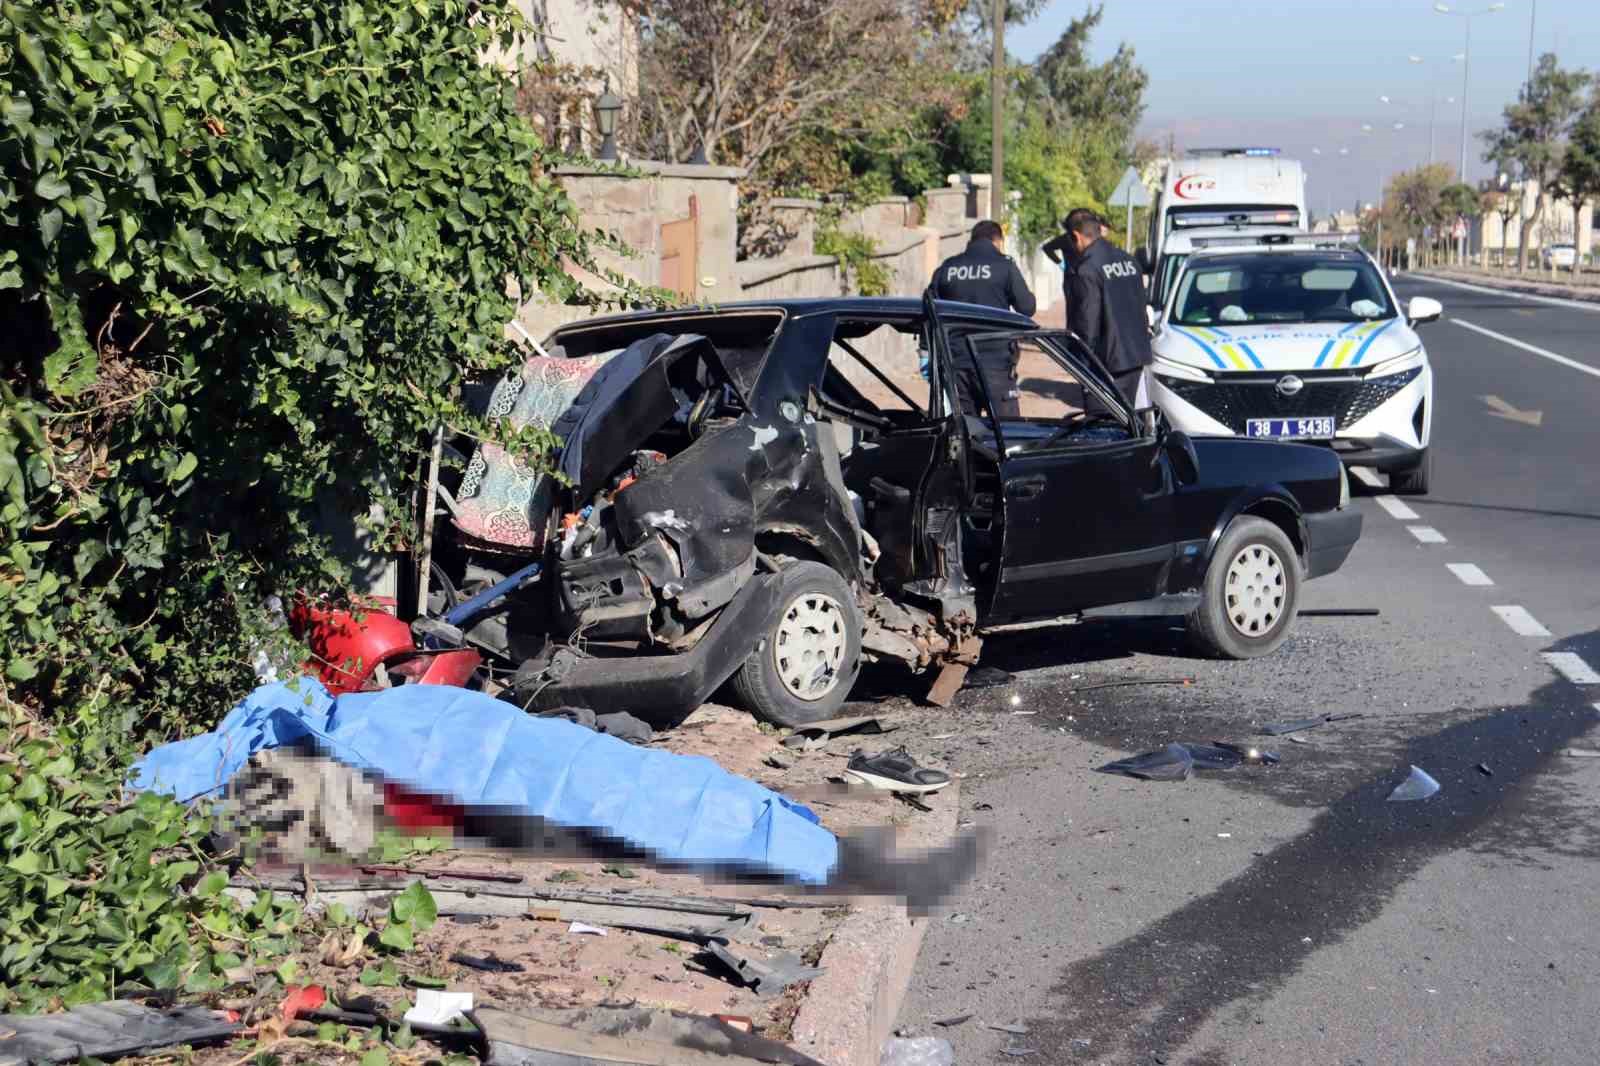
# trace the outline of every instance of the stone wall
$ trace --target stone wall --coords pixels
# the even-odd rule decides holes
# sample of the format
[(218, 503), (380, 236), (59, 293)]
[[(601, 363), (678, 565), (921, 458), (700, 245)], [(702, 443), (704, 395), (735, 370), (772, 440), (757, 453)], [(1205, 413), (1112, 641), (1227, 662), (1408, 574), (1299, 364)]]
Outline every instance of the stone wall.
[[(788, 236), (782, 256), (737, 261), (737, 182), (744, 174), (736, 168), (634, 161), (616, 169), (563, 168), (555, 172), (587, 227), (610, 235), (622, 248), (598, 250), (598, 264), (648, 286), (661, 284), (662, 224), (688, 217), (693, 196), (698, 219), (694, 300), (701, 303), (848, 296), (850, 280), (833, 257), (815, 254), (815, 233), (824, 204), (815, 200), (779, 199), (771, 205), (772, 224)], [(945, 188), (929, 190), (918, 198), (890, 197), (871, 203), (842, 219), (841, 228), (870, 237), (876, 248), (874, 260), (888, 272), (890, 296), (919, 297), (940, 262), (965, 248), (972, 225), (988, 213), (987, 176), (956, 175)], [(1012, 241), (1012, 251), (1038, 298), (1041, 312), (1060, 298), (1060, 272), (1035, 251), (1020, 250)], [(553, 306), (537, 298), (525, 305), (518, 323), (535, 338), (589, 313), (584, 308)], [(915, 369), (914, 354), (883, 352), (898, 370)], [(611, 288), (603, 279), (578, 272), (586, 287), (603, 292)]]

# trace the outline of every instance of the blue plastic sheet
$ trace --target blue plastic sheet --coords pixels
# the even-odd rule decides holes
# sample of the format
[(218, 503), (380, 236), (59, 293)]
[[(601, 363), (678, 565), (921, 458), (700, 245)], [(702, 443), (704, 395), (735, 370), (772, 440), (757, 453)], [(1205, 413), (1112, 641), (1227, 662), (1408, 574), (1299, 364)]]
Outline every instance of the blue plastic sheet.
[(591, 830), (652, 853), (663, 861), (704, 869), (731, 867), (780, 875), (807, 884), (825, 884), (837, 863), (837, 841), (808, 810), (703, 758), (641, 748), (560, 719), (532, 718), (511, 705), (481, 693), (448, 686), (412, 685), (333, 698), (315, 679), (304, 677), (260, 687), (231, 711), (214, 732), (164, 745), (149, 752), (132, 770), (131, 788), (163, 792), (185, 801), (219, 793), (255, 752), (311, 738), (332, 758), (418, 792), (440, 796), (469, 807), (507, 807), (563, 826)]

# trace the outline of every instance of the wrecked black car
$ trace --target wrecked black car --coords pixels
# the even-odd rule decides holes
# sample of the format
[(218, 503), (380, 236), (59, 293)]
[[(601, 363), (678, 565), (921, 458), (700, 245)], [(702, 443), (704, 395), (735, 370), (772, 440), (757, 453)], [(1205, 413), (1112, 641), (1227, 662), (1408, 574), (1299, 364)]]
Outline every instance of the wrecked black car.
[[(501, 696), (533, 710), (576, 704), (671, 725), (722, 687), (761, 719), (789, 727), (833, 716), (866, 660), (895, 660), (915, 672), (942, 672), (947, 698), (988, 633), (1074, 620), (1095, 612), (1183, 615), (1203, 651), (1234, 659), (1267, 654), (1283, 642), (1294, 618), (1301, 580), (1337, 570), (1361, 533), (1339, 458), (1321, 448), (1244, 439), (1192, 439), (1168, 428), (1157, 410), (1131, 411), (1073, 336), (1003, 311), (924, 300), (840, 298), (621, 315), (559, 328), (518, 375), (496, 383), (483, 401), (492, 416), (550, 428), (565, 442), (552, 478), (489, 443), (454, 441), (464, 465), (442, 483), (427, 617), (417, 626), (436, 647), (460, 642), (484, 651)], [(994, 419), (982, 400), (963, 400), (956, 375), (982, 345), (1003, 345), (1019, 366), (1021, 418)]]

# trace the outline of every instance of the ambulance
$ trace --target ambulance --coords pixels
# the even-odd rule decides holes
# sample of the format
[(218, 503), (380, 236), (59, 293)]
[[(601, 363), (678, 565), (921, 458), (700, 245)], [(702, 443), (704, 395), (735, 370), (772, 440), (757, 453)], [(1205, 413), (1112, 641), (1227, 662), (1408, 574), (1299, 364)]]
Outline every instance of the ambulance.
[(1272, 232), (1305, 232), (1309, 229), (1304, 171), (1298, 161), (1281, 158), (1277, 148), (1262, 147), (1194, 149), (1167, 164), (1151, 213), (1146, 245), (1135, 256), (1150, 279), (1149, 292), (1152, 309), (1161, 308), (1172, 283), (1193, 247), (1193, 238), (1235, 234), (1251, 243)]

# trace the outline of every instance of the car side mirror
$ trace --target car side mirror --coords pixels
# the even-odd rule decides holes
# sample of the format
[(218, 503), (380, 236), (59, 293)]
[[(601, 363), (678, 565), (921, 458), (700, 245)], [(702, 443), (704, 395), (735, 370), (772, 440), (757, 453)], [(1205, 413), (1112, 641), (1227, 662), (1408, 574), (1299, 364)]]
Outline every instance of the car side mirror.
[(1428, 297), (1418, 296), (1411, 299), (1407, 306), (1406, 314), (1410, 324), (1414, 326), (1438, 320), (1442, 314), (1443, 308), (1439, 301)]
[(1168, 455), (1179, 484), (1194, 484), (1199, 478), (1199, 463), (1197, 451), (1191, 438), (1183, 431), (1173, 430), (1167, 433), (1161, 445)]
[(1134, 255), (1135, 261), (1141, 271), (1147, 275), (1153, 274), (1154, 262), (1150, 249), (1146, 246), (1139, 246)]

